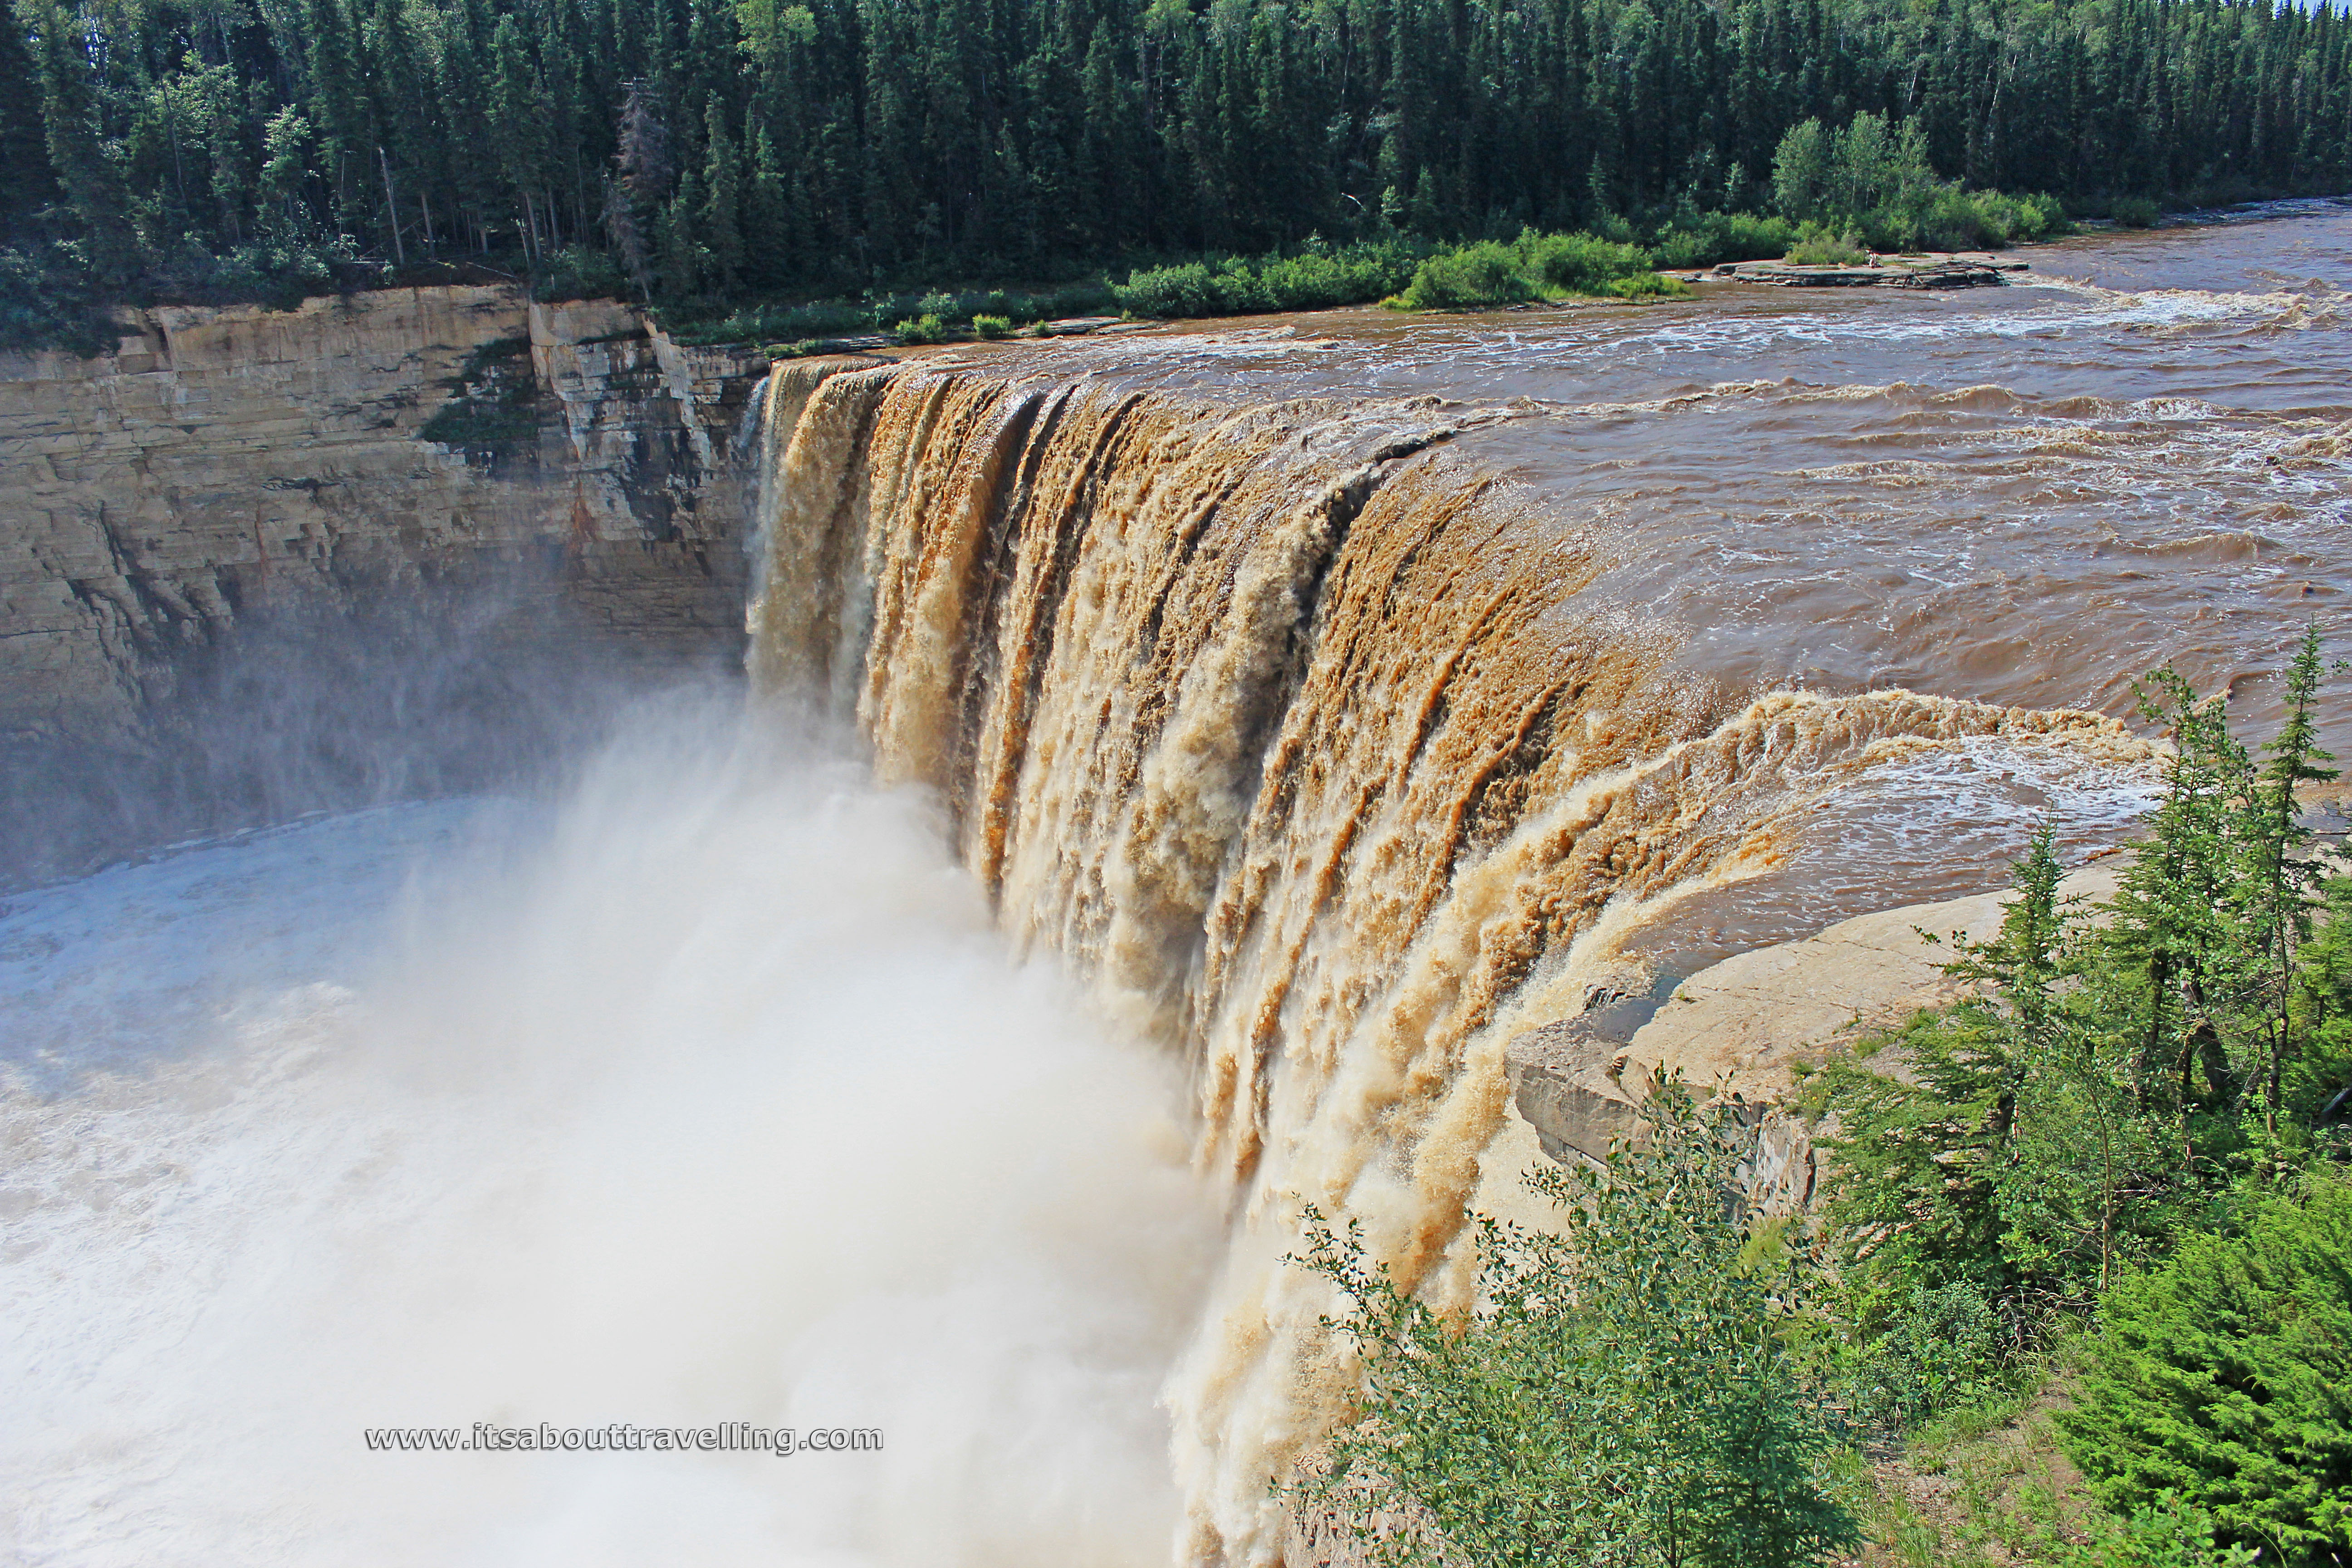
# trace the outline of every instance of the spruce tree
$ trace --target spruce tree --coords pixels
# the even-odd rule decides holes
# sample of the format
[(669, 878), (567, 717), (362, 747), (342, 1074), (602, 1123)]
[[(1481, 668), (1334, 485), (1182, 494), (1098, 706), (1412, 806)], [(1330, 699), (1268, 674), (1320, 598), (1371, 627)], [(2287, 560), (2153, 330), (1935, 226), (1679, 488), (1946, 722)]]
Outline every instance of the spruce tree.
[(120, 288), (140, 271), (139, 243), (129, 220), (131, 199), (121, 174), (101, 145), (89, 64), (69, 16), (56, 0), (37, 0), (31, 12), (46, 146), (58, 184), (64, 187), (82, 227), (92, 273), (102, 288)]

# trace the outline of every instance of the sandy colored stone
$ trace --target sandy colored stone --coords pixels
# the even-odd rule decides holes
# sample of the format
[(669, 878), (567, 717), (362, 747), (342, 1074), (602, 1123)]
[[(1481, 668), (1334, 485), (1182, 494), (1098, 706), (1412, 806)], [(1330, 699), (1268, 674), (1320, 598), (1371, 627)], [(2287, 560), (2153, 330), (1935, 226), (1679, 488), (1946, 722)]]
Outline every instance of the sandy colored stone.
[[(1680, 1070), (1685, 1080), (1701, 1089), (1721, 1083), (1750, 1100), (1779, 1100), (1792, 1084), (1790, 1064), (1832, 1039), (1895, 1024), (1918, 1009), (1958, 1000), (1967, 987), (1940, 971), (1953, 957), (1952, 932), (1980, 942), (1997, 933), (2011, 892), (2002, 890), (1866, 914), (1837, 923), (1809, 938), (1736, 955), (1687, 978), (1623, 1048), (1623, 1077), (1639, 1083), (1645, 1072)], [(2063, 895), (2093, 902), (2112, 896), (2124, 861), (2112, 857), (2071, 873), (2062, 884)]]
[[(765, 359), (733, 350), (682, 348), (614, 300), (531, 306), (517, 287), (392, 289), (304, 301), (298, 309), (165, 307), (127, 313), (114, 351), (85, 361), (68, 353), (0, 354), (0, 741), (122, 735), (171, 688), (176, 665), (255, 606), (317, 596), (343, 601), (405, 579), (529, 563), (559, 584), (545, 624), (651, 649), (728, 648), (739, 639), (746, 564), (739, 540), (750, 510), (738, 445)], [(530, 349), (541, 435), (492, 463), (422, 439), (421, 433), (474, 351), (504, 342)]]
[[(1809, 1142), (1792, 1118), (1769, 1108), (1786, 1098), (1794, 1082), (1792, 1068), (1843, 1040), (1896, 1024), (1916, 1010), (1956, 1001), (1968, 988), (1942, 971), (1953, 956), (1952, 935), (1982, 941), (1997, 932), (2009, 890), (1862, 914), (1807, 938), (1738, 954), (1683, 980), (1650, 1020), (1622, 1041), (1570, 1017), (1523, 1033), (1507, 1049), (1517, 1119), (1533, 1130), (1543, 1151), (1556, 1160), (1605, 1157), (1612, 1141), (1634, 1126), (1633, 1109), (1653, 1075), (1679, 1074), (1701, 1094), (1734, 1096), (1754, 1108), (1766, 1131), (1755, 1181), (1771, 1201), (1809, 1202), (1817, 1174)], [(2124, 861), (2112, 857), (2067, 876), (2062, 895), (2089, 903), (2112, 896)], [(1517, 1145), (1505, 1152), (1506, 1163), (1522, 1157)]]

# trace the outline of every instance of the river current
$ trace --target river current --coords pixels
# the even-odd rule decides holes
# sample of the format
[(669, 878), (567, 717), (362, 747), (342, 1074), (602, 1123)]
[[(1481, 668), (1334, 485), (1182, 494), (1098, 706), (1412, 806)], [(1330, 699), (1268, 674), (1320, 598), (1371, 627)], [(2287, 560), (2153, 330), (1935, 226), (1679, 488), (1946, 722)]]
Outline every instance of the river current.
[[(0, 1559), (23, 1563), (1152, 1563), (1268, 1552), (1263, 1487), (1326, 1407), (1286, 1381), (1287, 1332), (1319, 1303), (1280, 1284), (1282, 1237), (1298, 1194), (1351, 1203), (1399, 1257), (1433, 1268), (1498, 1111), (1499, 1047), (1580, 942), (1675, 972), (1863, 910), (1990, 885), (2034, 821), (2054, 821), (2073, 854), (2116, 842), (2150, 797), (2154, 758), (2126, 731), (2132, 679), (2163, 659), (2267, 721), (2267, 677), (2310, 616), (2332, 630), (2352, 581), (2352, 207), (2294, 203), (2219, 223), (2037, 247), (2018, 286), (1938, 297), (1706, 286), (1695, 302), (1418, 321), (1359, 311), (939, 356), (932, 379), (809, 394), (814, 415), (863, 407), (866, 436), (776, 450), (777, 476), (856, 472), (868, 587), (791, 599), (789, 578), (837, 576), (772, 520), (764, 701), (729, 689), (649, 700), (549, 792), (330, 816), (168, 852), (0, 904)], [(1209, 513), (1279, 518), (1350, 460), (1423, 439), (1306, 576), (1267, 580), (1266, 606), (1319, 595), (1313, 658), (1276, 679), (1249, 661), (1301, 636), (1240, 614), (1255, 578), (1236, 567), (1199, 619), (1257, 628), (1165, 647), (1192, 579), (1095, 574), (1064, 523), (1061, 577), (1024, 643), (1011, 587), (972, 610), (925, 599), (921, 569), (961, 506), (1013, 577), (1028, 535), (981, 451), (1024, 456), (1024, 498), (1066, 467), (1090, 515), (1200, 517), (1204, 553), (1259, 559), (1278, 521), (1227, 544), (1212, 516), (1163, 500), (1247, 447)], [(879, 1428), (878, 1454), (370, 1453), (362, 1428), (473, 1423)], [(1579, 664), (1582, 707), (1527, 706), (1584, 771), (1498, 773), (1531, 650)], [(1089, 430), (1133, 441), (1133, 394), (1281, 407), (1244, 421), (1162, 416), (1153, 462), (1056, 455)], [(1015, 707), (956, 693), (1013, 688), (1009, 649), (1045, 643), (1061, 661)], [(1444, 699), (1400, 710), (1421, 647), (1460, 649)], [(1276, 721), (1223, 698), (1269, 681), (1289, 715), (1238, 759), (1218, 741)], [(1522, 904), (1567, 922), (1499, 968)], [(1456, 541), (1444, 587), (1429, 587), (1412, 528)], [(864, 637), (863, 677), (786, 649)], [(1114, 696), (1160, 718), (1123, 762)], [(1462, 837), (1433, 871), (1412, 858), (1441, 821)], [(1526, 633), (1506, 659), (1481, 629), (1517, 614)], [(802, 687), (832, 685), (836, 713), (801, 717)], [(1389, 805), (1367, 779), (1410, 751)]]

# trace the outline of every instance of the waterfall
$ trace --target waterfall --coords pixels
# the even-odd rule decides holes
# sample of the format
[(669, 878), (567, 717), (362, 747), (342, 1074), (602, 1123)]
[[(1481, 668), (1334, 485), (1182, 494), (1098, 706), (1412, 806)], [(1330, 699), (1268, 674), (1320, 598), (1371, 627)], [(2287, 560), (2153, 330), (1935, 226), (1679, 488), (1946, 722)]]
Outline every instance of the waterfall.
[(2143, 752), (2116, 721), (2088, 712), (2000, 708), (1891, 689), (1843, 694), (1727, 689), (1695, 667), (1684, 633), (1612, 607), (1589, 590), (1625, 544), (1546, 511), (1451, 447), (1485, 414), (1434, 401), (1220, 403), (1118, 385), (1007, 359), (856, 369), (830, 361), (781, 370), (768, 387), (760, 506), (761, 592), (750, 613), (754, 684), (854, 713), (879, 776), (937, 790), (960, 853), (1017, 942), (1056, 948), (1090, 976), (1111, 1016), (1180, 1057), (1193, 1095), (1195, 1160), (1229, 1194), (1229, 1245), (1209, 1310), (1170, 1387), (1192, 1563), (1270, 1562), (1281, 1522), (1267, 1489), (1343, 1410), (1349, 1369), (1320, 1342), (1324, 1287), (1282, 1261), (1304, 1205), (1357, 1217), (1402, 1281), (1441, 1294), (1465, 1289), (1460, 1220), (1507, 1106), (1503, 1048), (1523, 1027), (1577, 1012), (1646, 920), (1783, 865), (1816, 805), (1922, 752), (1993, 741), (2096, 764)]

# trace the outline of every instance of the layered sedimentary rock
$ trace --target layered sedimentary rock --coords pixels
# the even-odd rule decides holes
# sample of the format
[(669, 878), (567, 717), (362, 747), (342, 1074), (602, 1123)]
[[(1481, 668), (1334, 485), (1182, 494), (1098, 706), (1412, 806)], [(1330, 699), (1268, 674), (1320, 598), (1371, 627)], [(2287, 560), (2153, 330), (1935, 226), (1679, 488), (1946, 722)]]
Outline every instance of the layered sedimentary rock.
[[(650, 650), (725, 647), (739, 634), (743, 573), (737, 534), (746, 509), (728, 451), (764, 360), (677, 347), (624, 306), (533, 306), (513, 287), (449, 287), (310, 300), (296, 310), (164, 308), (130, 312), (117, 350), (87, 361), (59, 353), (0, 357), (0, 738), (120, 737), (133, 731), (192, 651), (215, 645), (252, 609), (373, 595), (385, 585), (509, 574), (534, 584), (513, 597), (531, 637), (579, 634)], [(472, 383), (498, 376), (502, 437), (488, 448), (426, 439), (432, 418)]]

